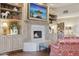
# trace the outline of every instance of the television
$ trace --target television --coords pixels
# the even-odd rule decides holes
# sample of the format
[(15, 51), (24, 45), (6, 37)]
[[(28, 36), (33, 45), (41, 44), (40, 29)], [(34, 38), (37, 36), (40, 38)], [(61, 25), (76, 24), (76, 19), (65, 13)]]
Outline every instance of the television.
[(29, 16), (29, 19), (40, 20), (47, 20), (48, 18), (48, 7), (47, 6), (34, 3), (29, 3), (29, 14), (28, 12)]

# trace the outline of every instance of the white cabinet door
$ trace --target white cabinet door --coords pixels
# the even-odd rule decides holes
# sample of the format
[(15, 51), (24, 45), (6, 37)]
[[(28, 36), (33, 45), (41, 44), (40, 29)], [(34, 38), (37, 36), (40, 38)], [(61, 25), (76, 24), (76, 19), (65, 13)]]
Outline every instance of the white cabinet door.
[(12, 39), (12, 50), (17, 50), (18, 48), (18, 40), (16, 36), (13, 36)]
[(6, 36), (5, 39), (5, 44), (4, 42), (5, 48), (6, 53), (7, 52), (12, 51), (12, 37), (10, 36)]
[(12, 41), (12, 50), (17, 50), (22, 49), (22, 46), (23, 42), (20, 36), (13, 36)]
[(18, 49), (23, 49), (23, 39), (22, 38), (18, 38)]
[(4, 37), (0, 36), (0, 53), (3, 53), (5, 49), (4, 48)]
[(0, 36), (0, 53), (2, 53), (12, 51), (12, 40), (10, 36)]
[(20, 36), (0, 36), (0, 53), (8, 52), (21, 49), (23, 48), (23, 41)]

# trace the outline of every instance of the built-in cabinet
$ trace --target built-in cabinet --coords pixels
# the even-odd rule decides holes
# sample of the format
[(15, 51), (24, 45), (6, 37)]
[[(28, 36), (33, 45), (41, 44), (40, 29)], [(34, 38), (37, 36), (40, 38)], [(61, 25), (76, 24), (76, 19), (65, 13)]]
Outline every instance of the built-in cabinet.
[[(8, 52), (16, 50), (18, 50), (22, 49), (23, 45), (23, 39), (19, 36), (0, 36), (0, 53)], [(19, 37), (19, 38), (18, 39), (18, 37)]]
[[(23, 38), (19, 36), (17, 37), (18, 36), (14, 36), (12, 40), (13, 41), (12, 44), (13, 47), (12, 48), (13, 50), (17, 50), (22, 49), (23, 45)], [(19, 37), (19, 38), (18, 39), (18, 37)]]
[(11, 3), (0, 3), (0, 53), (8, 52), (16, 50), (22, 49), (23, 45), (22, 47), (23, 43), (22, 32), (22, 20), (23, 22), (22, 17), (22, 9), (23, 5), (21, 4), (15, 3), (9, 4)]
[(16, 35), (20, 34), (20, 31), (21, 27), (20, 29), (21, 23), (20, 23), (22, 20), (22, 4), (17, 3), (19, 4), (17, 4), (13, 3), (15, 4), (11, 3), (13, 4), (7, 3), (0, 3), (0, 32), (1, 30), (0, 35), (13, 35), (18, 34)]

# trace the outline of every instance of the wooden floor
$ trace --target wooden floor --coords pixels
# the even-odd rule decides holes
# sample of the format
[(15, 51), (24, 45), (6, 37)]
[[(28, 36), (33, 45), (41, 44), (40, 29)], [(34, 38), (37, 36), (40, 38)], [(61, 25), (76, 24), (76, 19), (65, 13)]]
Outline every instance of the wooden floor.
[(32, 52), (22, 52), (21, 50), (21, 52), (9, 53), (8, 52), (8, 56), (49, 56), (49, 52), (45, 51)]

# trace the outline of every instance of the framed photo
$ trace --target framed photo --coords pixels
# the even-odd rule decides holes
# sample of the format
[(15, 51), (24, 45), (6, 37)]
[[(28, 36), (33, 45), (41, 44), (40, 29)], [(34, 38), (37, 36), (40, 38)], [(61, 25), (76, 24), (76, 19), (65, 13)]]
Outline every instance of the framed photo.
[(64, 32), (64, 22), (60, 22), (62, 23), (58, 23), (57, 26), (57, 31), (59, 32), (60, 31)]
[(29, 11), (28, 9), (29, 13), (28, 11), (28, 17), (29, 19), (40, 20), (47, 21), (48, 17), (48, 6), (37, 4), (33, 3), (29, 3), (29, 8), (28, 6)]
[(64, 39), (64, 22), (60, 22), (62, 23), (58, 23), (57, 26), (57, 39)]

